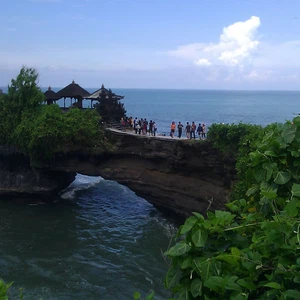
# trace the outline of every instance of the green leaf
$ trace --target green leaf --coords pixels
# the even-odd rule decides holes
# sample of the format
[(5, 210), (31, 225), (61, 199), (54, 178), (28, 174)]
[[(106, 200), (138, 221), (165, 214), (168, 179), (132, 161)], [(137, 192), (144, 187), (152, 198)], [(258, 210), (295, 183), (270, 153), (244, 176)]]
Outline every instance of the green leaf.
[(179, 294), (178, 300), (188, 300), (190, 299), (189, 295), (189, 291), (187, 287), (185, 286), (184, 285)]
[(238, 292), (242, 291), (242, 290), (241, 286), (236, 283), (236, 280), (239, 278), (236, 276), (233, 276), (229, 277), (227, 282), (226, 284), (226, 288), (227, 290), (231, 290), (238, 291)]
[(232, 255), (240, 257), (241, 253), (241, 252), (238, 248), (234, 247), (231, 248), (231, 253)]
[(196, 247), (204, 247), (206, 243), (208, 237), (208, 233), (207, 230), (203, 229), (198, 227), (199, 228), (195, 227), (197, 228), (193, 228), (192, 233), (192, 240)]
[(279, 171), (276, 175), (274, 181), (276, 183), (280, 185), (282, 185), (286, 183), (290, 180), (291, 176), (289, 172), (281, 171)]
[(294, 140), (297, 127), (293, 125), (291, 125), (289, 126), (282, 131), (281, 135), (285, 141), (285, 142), (289, 144), (290, 143)]
[(273, 157), (277, 157), (278, 156), (274, 151), (268, 150), (264, 152), (265, 155)]
[(226, 281), (223, 277), (217, 276), (211, 276), (204, 282), (204, 286), (205, 286), (213, 291), (217, 292), (215, 293), (220, 293), (225, 287)]
[(292, 191), (291, 191), (293, 196), (300, 197), (300, 184), (298, 184), (294, 183), (292, 187)]
[(191, 267), (192, 263), (192, 257), (190, 256), (186, 257), (185, 257), (181, 264), (181, 268), (184, 269)]
[(141, 296), (139, 292), (134, 292), (134, 300), (139, 300)]
[(153, 300), (154, 299), (154, 295), (155, 295), (154, 291), (152, 291), (147, 295), (145, 300)]
[(261, 185), (261, 195), (270, 199), (272, 199), (276, 197), (277, 195), (277, 188), (275, 184), (276, 183), (271, 184), (271, 185), (266, 182), (263, 182)]
[(170, 288), (174, 286), (177, 282), (180, 274), (180, 268), (177, 264), (176, 266), (172, 264), (168, 271), (166, 276), (165, 279), (165, 284), (166, 288)]
[(294, 199), (292, 200), (288, 203), (287, 204), (284, 209), (285, 212), (291, 217), (296, 217), (298, 214), (298, 208), (297, 210), (299, 200)]
[(198, 296), (202, 296), (202, 285), (203, 285), (201, 280), (198, 278), (194, 278), (191, 285), (191, 290), (190, 288), (193, 297), (196, 298)]
[(177, 244), (169, 249), (166, 254), (171, 257), (180, 256), (188, 252), (191, 248), (191, 246), (189, 246), (184, 240), (177, 243)]
[(199, 213), (195, 212), (192, 212), (193, 216), (194, 215), (200, 220), (204, 221), (205, 220), (204, 216)]
[(263, 286), (275, 289), (280, 289), (281, 287), (281, 285), (279, 283), (275, 282), (270, 282), (268, 283), (263, 285)]
[(266, 176), (266, 171), (262, 169), (258, 168), (254, 170), (253, 175), (257, 182), (261, 182), (265, 180)]
[(230, 254), (221, 254), (217, 256), (216, 259), (222, 261), (226, 262), (231, 265), (238, 265), (238, 258)]
[(198, 219), (197, 217), (193, 216), (191, 217), (189, 217), (185, 222), (183, 226), (180, 231), (181, 234), (184, 234), (190, 231), (195, 224), (197, 223)]
[(257, 185), (253, 185), (252, 187), (247, 190), (246, 195), (249, 196), (253, 195), (254, 194), (259, 190), (259, 186)]
[(285, 298), (300, 299), (300, 292), (296, 290), (289, 289), (289, 290), (284, 291), (283, 294)]
[(257, 152), (251, 152), (249, 155), (252, 162), (252, 165), (255, 166), (259, 164), (265, 160), (265, 159), (264, 155), (256, 151)]
[(248, 290), (252, 291), (256, 290), (256, 286), (253, 282), (242, 279), (238, 279), (240, 280), (237, 280), (237, 284), (238, 284), (243, 287), (248, 289)]

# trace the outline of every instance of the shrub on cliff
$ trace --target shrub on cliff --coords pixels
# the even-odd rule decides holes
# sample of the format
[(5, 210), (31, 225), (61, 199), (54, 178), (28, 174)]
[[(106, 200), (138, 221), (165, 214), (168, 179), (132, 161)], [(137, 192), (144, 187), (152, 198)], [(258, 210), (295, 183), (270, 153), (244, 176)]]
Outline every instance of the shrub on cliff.
[(31, 68), (22, 67), (16, 79), (12, 79), (11, 83), (8, 87), (8, 91), (5, 95), (0, 98), (0, 142), (3, 144), (13, 144), (13, 133), (16, 128), (21, 121), (23, 113), (34, 115), (37, 109), (41, 106), (44, 99), (44, 95), (39, 87), (37, 86), (38, 74), (36, 70)]
[(28, 154), (33, 159), (49, 159), (54, 152), (75, 151), (80, 149), (93, 148), (97, 146), (106, 146), (105, 138), (103, 133), (99, 126), (99, 116), (95, 110), (86, 110), (84, 111), (77, 108), (70, 109), (66, 114), (62, 113), (61, 109), (56, 105), (51, 105), (47, 106), (42, 106), (33, 120), (30, 115), (24, 114), (22, 120), (16, 129), (13, 136), (15, 141), (22, 151)]
[(57, 105), (42, 105), (45, 96), (37, 85), (38, 73), (33, 69), (23, 67), (16, 79), (12, 79), (11, 84), (8, 88), (8, 94), (0, 97), (0, 143), (12, 145), (21, 150), (32, 158), (39, 159), (48, 159), (54, 153), (58, 151), (70, 151), (98, 146), (108, 146), (103, 133), (99, 126), (100, 117), (95, 110), (90, 110), (70, 109), (65, 115)]

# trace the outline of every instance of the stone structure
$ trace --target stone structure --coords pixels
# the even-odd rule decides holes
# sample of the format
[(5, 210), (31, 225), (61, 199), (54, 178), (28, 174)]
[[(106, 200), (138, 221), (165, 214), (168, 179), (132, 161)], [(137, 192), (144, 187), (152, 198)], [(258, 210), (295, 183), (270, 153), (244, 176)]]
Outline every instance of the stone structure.
[[(100, 176), (104, 178), (116, 181), (127, 186), (157, 207), (186, 217), (193, 211), (203, 212), (208, 208), (212, 209), (223, 208), (228, 198), (235, 175), (234, 161), (225, 161), (218, 151), (212, 147), (209, 141), (202, 142), (196, 141), (166, 139), (132, 135), (119, 132), (109, 131), (108, 136), (114, 143), (114, 149), (108, 152), (104, 152), (96, 149), (79, 153), (56, 154), (51, 164), (43, 168), (39, 166), (34, 169), (38, 175), (35, 179), (33, 185), (28, 185), (28, 192), (41, 194), (41, 190), (45, 188), (46, 194), (57, 193), (58, 189), (69, 182), (76, 172), (87, 175)], [(11, 189), (16, 191), (23, 186), (11, 180)], [(66, 174), (66, 179), (61, 175), (55, 182), (62, 180), (62, 184), (53, 184), (52, 180), (59, 174)], [(2, 181), (0, 181), (0, 195), (5, 190)], [(13, 174), (17, 175), (18, 171), (13, 168)], [(0, 171), (3, 172), (3, 163), (1, 164)], [(50, 180), (49, 187), (46, 179)], [(46, 182), (46, 188), (42, 183)], [(0, 159), (3, 161), (3, 154)], [(23, 181), (18, 178), (18, 182)], [(30, 188), (35, 185), (34, 189)], [(26, 192), (24, 187), (23, 192)]]

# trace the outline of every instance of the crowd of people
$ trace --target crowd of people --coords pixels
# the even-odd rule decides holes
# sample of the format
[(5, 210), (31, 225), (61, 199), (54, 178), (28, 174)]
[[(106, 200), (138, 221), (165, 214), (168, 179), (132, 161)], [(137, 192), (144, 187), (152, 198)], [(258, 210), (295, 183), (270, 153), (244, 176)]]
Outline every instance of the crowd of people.
[(180, 122), (179, 122), (176, 127), (176, 124), (174, 120), (171, 124), (170, 129), (170, 135), (173, 139), (175, 134), (176, 129), (177, 127), (178, 134), (178, 138), (181, 138), (183, 133), (183, 128), (187, 139), (192, 139), (192, 138), (196, 139), (196, 132), (197, 132), (199, 139), (205, 139), (206, 137), (206, 125), (203, 123), (199, 123), (198, 127), (193, 120), (192, 124), (191, 125), (188, 121), (186, 124), (186, 126), (185, 126)]
[(157, 128), (156, 122), (151, 120), (148, 122), (149, 121), (145, 118), (138, 119), (137, 117), (134, 119), (131, 117), (127, 118), (122, 118), (121, 121), (121, 125), (123, 132), (127, 128), (133, 129), (136, 134), (141, 134), (145, 135), (148, 134), (154, 136), (156, 136)]
[[(145, 118), (140, 119), (131, 117), (121, 118), (121, 127), (124, 132), (127, 128), (131, 129), (137, 134), (147, 135), (148, 134), (151, 136), (156, 136), (157, 128), (156, 122), (151, 120), (149, 121)], [(170, 135), (173, 139), (177, 129), (177, 137), (182, 139), (184, 131), (187, 139), (196, 139), (196, 132), (199, 139), (206, 139), (206, 125), (203, 123), (197, 126), (194, 121), (190, 124), (188, 121), (185, 126), (180, 122), (176, 125), (175, 121), (172, 121), (170, 128)]]

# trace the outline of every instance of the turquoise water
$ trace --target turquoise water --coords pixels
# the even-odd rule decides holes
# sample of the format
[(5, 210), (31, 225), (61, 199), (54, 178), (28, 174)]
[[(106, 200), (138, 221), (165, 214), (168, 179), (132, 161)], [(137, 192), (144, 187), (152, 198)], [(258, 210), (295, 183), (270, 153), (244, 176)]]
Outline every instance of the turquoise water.
[[(22, 286), (25, 290), (26, 299), (105, 299), (131, 300), (134, 291), (139, 291), (145, 294), (151, 289), (155, 290), (158, 299), (165, 299), (169, 296), (163, 287), (163, 280), (168, 267), (162, 255), (167, 248), (178, 226), (178, 221), (164, 215), (142, 198), (138, 197), (127, 188), (114, 182), (104, 180), (99, 177), (89, 177), (78, 174), (75, 182), (63, 193), (60, 201), (56, 203), (35, 205), (25, 202), (0, 202), (0, 276), (7, 281), (14, 281), (13, 295), (17, 295), (17, 289)], [(215, 122), (233, 123), (244, 122), (266, 125), (272, 122), (283, 122), (294, 117), (299, 111), (300, 92), (261, 92), (215, 91), (153, 90), (113, 89), (114, 92), (125, 96), (124, 103), (129, 116), (151, 119), (157, 122), (159, 132), (168, 133), (171, 121), (192, 122), (203, 122), (209, 125)], [(86, 106), (91, 103), (85, 100)], [(87, 89), (92, 92), (97, 89)]]

